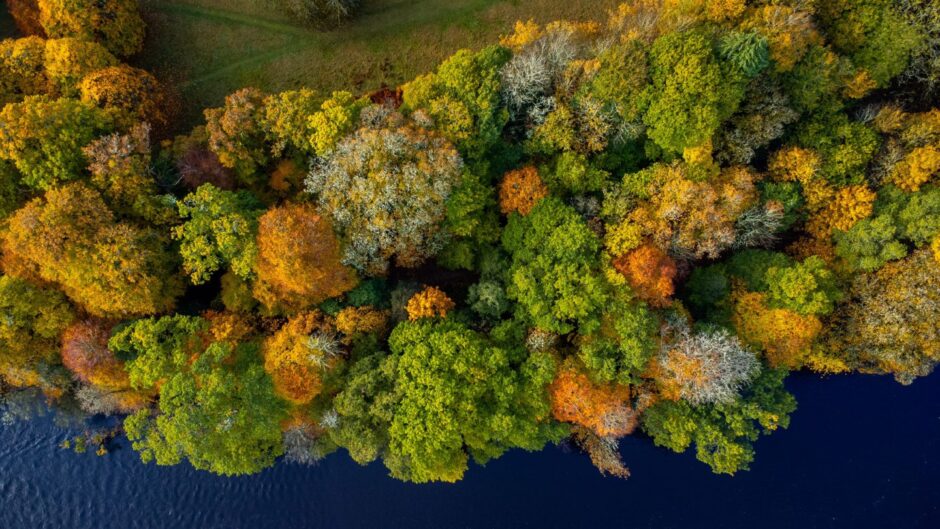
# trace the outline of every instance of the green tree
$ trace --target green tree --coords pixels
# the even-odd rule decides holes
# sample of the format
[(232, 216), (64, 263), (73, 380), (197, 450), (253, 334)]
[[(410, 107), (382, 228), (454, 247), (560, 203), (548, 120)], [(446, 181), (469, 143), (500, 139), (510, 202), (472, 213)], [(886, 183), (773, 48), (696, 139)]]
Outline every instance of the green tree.
[(82, 149), (96, 137), (108, 131), (110, 127), (110, 120), (104, 111), (77, 100), (65, 99), (52, 100), (43, 96), (29, 96), (21, 102), (7, 105), (0, 112), (0, 123), (5, 124), (0, 129), (0, 157), (13, 163), (22, 175), (23, 183), (32, 188), (44, 190), (81, 177), (87, 164)]
[(817, 256), (810, 256), (802, 262), (786, 268), (773, 267), (767, 270), (765, 279), (769, 286), (768, 301), (769, 306), (788, 309), (803, 315), (825, 315), (831, 313), (837, 301), (842, 300), (842, 295), (834, 275), (826, 266), (824, 261)]
[(498, 141), (503, 128), (509, 119), (508, 111), (500, 105), (500, 69), (510, 58), (510, 51), (500, 46), (490, 46), (476, 53), (466, 50), (460, 50), (439, 66), (436, 72), (421, 76), (404, 86), (404, 109), (412, 111), (423, 110), (434, 120), (438, 129), (468, 158), (481, 159), (488, 149)]
[(517, 301), (520, 315), (538, 328), (563, 334), (572, 331), (578, 323), (584, 333), (597, 329), (600, 323), (600, 312), (607, 300), (606, 284), (598, 269), (600, 242), (576, 212), (556, 198), (542, 199), (527, 216), (512, 214), (502, 236), (503, 247), (512, 255), (507, 293), (510, 298)]
[(719, 60), (709, 36), (701, 29), (669, 33), (655, 40), (650, 50), (651, 102), (643, 121), (649, 126), (648, 135), (658, 145), (666, 151), (680, 153), (686, 148), (701, 145), (712, 137), (724, 119), (728, 118), (736, 109), (744, 93), (742, 74)]
[(180, 247), (184, 268), (195, 285), (209, 280), (212, 274), (224, 267), (229, 267), (232, 272), (246, 280), (252, 277), (258, 250), (255, 241), (258, 229), (258, 219), (263, 211), (262, 206), (252, 194), (245, 191), (234, 192), (221, 190), (210, 184), (204, 184), (178, 203), (179, 214), (185, 223), (172, 229), (174, 238), (180, 241)]
[(127, 418), (124, 424), (128, 437), (144, 462), (154, 461), (159, 465), (176, 465), (185, 457), (194, 468), (228, 476), (256, 473), (272, 465), (283, 451), (280, 421), (286, 417), (286, 406), (275, 394), (272, 382), (258, 360), (258, 344), (250, 343), (235, 346), (225, 342), (215, 342), (208, 346), (192, 364), (173, 373), (161, 387), (158, 411), (142, 410)]
[(152, 388), (165, 381), (188, 366), (192, 357), (200, 352), (202, 345), (201, 334), (207, 330), (208, 324), (203, 318), (181, 315), (175, 315), (158, 318), (141, 319), (116, 328), (109, 341), (108, 348), (125, 361), (132, 386), (137, 389), (147, 389)]
[(609, 304), (602, 316), (600, 328), (593, 333), (579, 337), (578, 355), (591, 376), (596, 382), (626, 384), (637, 383), (640, 375), (644, 371), (658, 344), (657, 338), (659, 327), (657, 318), (643, 302), (631, 303), (619, 300)]
[(789, 414), (796, 410), (796, 399), (784, 389), (783, 383), (787, 370), (764, 370), (740, 398), (730, 403), (693, 406), (685, 401), (661, 401), (647, 410), (642, 419), (642, 426), (645, 432), (652, 437), (655, 444), (682, 454), (690, 445), (695, 444), (697, 459), (709, 465), (715, 473), (733, 474), (741, 470), (747, 470), (755, 455), (752, 443), (762, 434), (789, 427)]

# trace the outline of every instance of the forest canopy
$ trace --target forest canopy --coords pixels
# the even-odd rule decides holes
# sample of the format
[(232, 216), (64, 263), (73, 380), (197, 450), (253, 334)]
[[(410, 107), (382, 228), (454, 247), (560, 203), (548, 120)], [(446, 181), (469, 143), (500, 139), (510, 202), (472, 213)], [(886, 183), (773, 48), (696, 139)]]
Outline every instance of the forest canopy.
[[(342, 448), (361, 465), (380, 459), (394, 478), (415, 482), (458, 481), (468, 469), (517, 448), (532, 451), (569, 439), (605, 474), (628, 477), (617, 440), (641, 432), (659, 447), (694, 454), (716, 473), (736, 474), (756, 459), (756, 439), (789, 425), (797, 404), (784, 383), (789, 372), (889, 374), (905, 385), (931, 373), (940, 359), (940, 112), (940, 7), (923, 0), (634, 0), (596, 21), (518, 22), (498, 43), (459, 51), (424, 76), (374, 93), (237, 90), (190, 128), (176, 117), (171, 87), (135, 65), (147, 31), (136, 1), (21, 0), (8, 4), (22, 36), (0, 41), (0, 396), (36, 388), (58, 407), (116, 416), (143, 462), (190, 465), (221, 475), (252, 474), (283, 460), (309, 465)], [(308, 24), (338, 23), (359, 1), (289, 2), (295, 17)]]

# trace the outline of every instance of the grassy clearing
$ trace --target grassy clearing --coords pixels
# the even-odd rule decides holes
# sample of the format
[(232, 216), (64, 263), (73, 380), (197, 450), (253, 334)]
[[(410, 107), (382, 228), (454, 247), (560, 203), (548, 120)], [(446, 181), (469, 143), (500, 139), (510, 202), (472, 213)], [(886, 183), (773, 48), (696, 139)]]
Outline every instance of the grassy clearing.
[(532, 18), (542, 22), (558, 19), (600, 19), (618, 0), (366, 0), (358, 16), (344, 27), (323, 33), (295, 25), (284, 13), (271, 7), (273, 0), (142, 0), (149, 31), (145, 53), (135, 61), (178, 87), (183, 105), (183, 125), (191, 125), (200, 119), (202, 108), (221, 105), (225, 95), (249, 84), (270, 92), (306, 86), (325, 94), (343, 88), (363, 92), (385, 85), (395, 86), (433, 68), (440, 61), (460, 48), (477, 48), (495, 41), (500, 35), (508, 33), (516, 20)]

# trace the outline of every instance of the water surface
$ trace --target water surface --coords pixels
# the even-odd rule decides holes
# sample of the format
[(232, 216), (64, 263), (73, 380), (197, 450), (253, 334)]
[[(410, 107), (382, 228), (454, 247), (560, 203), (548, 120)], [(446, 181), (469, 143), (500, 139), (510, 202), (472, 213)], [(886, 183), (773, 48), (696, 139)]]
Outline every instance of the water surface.
[(461, 528), (748, 528), (930, 528), (940, 528), (940, 373), (903, 388), (890, 378), (859, 375), (825, 378), (795, 373), (786, 383), (800, 403), (790, 428), (759, 440), (752, 470), (733, 477), (713, 475), (690, 454), (678, 455), (656, 447), (643, 436), (624, 440), (622, 454), (634, 475), (627, 481), (601, 477), (582, 454), (553, 446), (537, 454), (514, 451), (484, 467), (473, 466), (460, 484), (411, 485), (391, 480), (380, 463), (361, 468), (340, 452), (314, 468), (280, 464), (254, 477), (224, 478), (193, 470), (188, 464), (168, 468), (142, 464), (124, 440), (109, 457), (74, 454), (56, 447), (70, 432), (56, 427), (49, 417), (0, 427), (0, 529), (41, 528), (70, 529), (401, 528), (438, 529)]

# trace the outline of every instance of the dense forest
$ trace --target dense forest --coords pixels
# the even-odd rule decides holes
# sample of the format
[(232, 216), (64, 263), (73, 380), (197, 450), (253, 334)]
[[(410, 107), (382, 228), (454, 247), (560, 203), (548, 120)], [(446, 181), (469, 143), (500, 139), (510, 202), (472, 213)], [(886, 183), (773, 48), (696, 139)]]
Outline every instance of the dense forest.
[(223, 475), (254, 474), (280, 459), (311, 464), (342, 448), (360, 464), (381, 459), (395, 478), (416, 482), (460, 480), (471, 459), (482, 464), (515, 447), (533, 451), (570, 438), (604, 474), (628, 477), (617, 440), (633, 433), (678, 453), (690, 449), (716, 473), (747, 470), (759, 436), (787, 426), (797, 404), (783, 385), (789, 371), (888, 373), (905, 385), (931, 372), (940, 356), (940, 120), (940, 4), (930, 0), (632, 0), (595, 22), (521, 23), (491, 47), (459, 51), (425, 76), (373, 93), (238, 90), (204, 114), (204, 122), (181, 136), (173, 90), (134, 65), (147, 31), (135, 0), (12, 0), (7, 3), (23, 37), (0, 41), (0, 391), (7, 399), (38, 390), (53, 406), (118, 417), (143, 462), (182, 463)]

